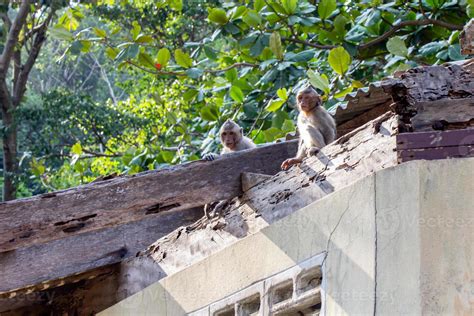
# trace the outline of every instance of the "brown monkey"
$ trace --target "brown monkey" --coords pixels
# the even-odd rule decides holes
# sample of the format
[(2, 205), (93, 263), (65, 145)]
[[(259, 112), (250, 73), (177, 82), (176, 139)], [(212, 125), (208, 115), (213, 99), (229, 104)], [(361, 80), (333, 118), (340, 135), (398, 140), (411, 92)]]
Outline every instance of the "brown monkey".
[(322, 105), (322, 100), (320, 96), (313, 87), (309, 86), (300, 90), (297, 95), (297, 105), (300, 112), (298, 116), (297, 124), (300, 136), (298, 151), (296, 157), (285, 160), (280, 167), (285, 170), (295, 164), (301, 163), (304, 157), (317, 154), (321, 148), (330, 143), (335, 139), (336, 133), (336, 125), (332, 116), (326, 111)]
[[(227, 120), (221, 127), (219, 134), (220, 134), (220, 138), (223, 149), (220, 154), (225, 154), (252, 148), (256, 147), (255, 143), (249, 138), (243, 135), (243, 130), (238, 124), (231, 120)], [(211, 153), (204, 156), (205, 160), (211, 161), (217, 158), (219, 156)]]
[[(247, 149), (255, 148), (256, 146), (254, 142), (249, 138), (243, 135), (243, 130), (238, 124), (231, 120), (227, 120), (221, 127), (219, 134), (220, 134), (220, 140), (223, 147), (221, 153), (222, 155)], [(204, 205), (205, 216), (209, 218), (214, 217), (216, 213), (220, 214), (222, 210), (229, 202), (228, 200), (224, 200), (217, 202)], [(219, 155), (211, 153), (204, 156), (203, 159), (210, 161), (215, 160)]]

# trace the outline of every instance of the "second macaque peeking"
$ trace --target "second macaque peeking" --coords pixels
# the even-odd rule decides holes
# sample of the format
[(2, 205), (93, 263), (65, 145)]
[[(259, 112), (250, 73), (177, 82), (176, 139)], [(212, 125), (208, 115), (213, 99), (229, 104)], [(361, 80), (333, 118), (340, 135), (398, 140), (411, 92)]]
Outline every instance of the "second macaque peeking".
[(285, 160), (280, 167), (284, 170), (286, 170), (295, 164), (301, 163), (303, 158), (307, 156), (315, 155), (319, 152), (321, 148), (332, 142), (336, 136), (336, 125), (332, 116), (326, 111), (322, 105), (322, 100), (320, 96), (313, 87), (309, 86), (300, 90), (297, 95), (297, 105), (299, 112), (297, 123), (300, 136), (298, 150), (296, 157)]
[[(243, 130), (238, 124), (231, 120), (227, 120), (221, 127), (219, 134), (220, 134), (220, 140), (223, 147), (221, 154), (225, 154), (252, 148), (256, 147), (255, 143), (249, 138), (243, 135)], [(219, 156), (215, 154), (208, 154), (203, 157), (206, 160), (211, 161), (217, 158)]]

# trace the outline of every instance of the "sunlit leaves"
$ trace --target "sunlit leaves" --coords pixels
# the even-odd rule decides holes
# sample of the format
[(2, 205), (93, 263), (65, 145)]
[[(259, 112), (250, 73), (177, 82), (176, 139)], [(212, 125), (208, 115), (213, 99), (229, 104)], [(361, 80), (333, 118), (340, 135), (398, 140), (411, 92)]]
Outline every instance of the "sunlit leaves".
[(211, 121), (216, 121), (218, 118), (219, 114), (218, 110), (215, 106), (207, 105), (200, 110), (200, 115), (204, 120)]
[(141, 31), (141, 27), (139, 23), (137, 21), (133, 21), (133, 26), (131, 30), (131, 33), (133, 40), (136, 40), (138, 37)]
[(405, 44), (404, 40), (397, 36), (390, 38), (387, 42), (387, 50), (391, 53), (398, 56), (405, 57), (408, 55), (408, 50)]
[(283, 57), (283, 50), (281, 42), (281, 38), (279, 32), (273, 32), (271, 36), (270, 37), (270, 48), (275, 56), (276, 58), (281, 60)]
[(288, 97), (287, 90), (285, 88), (281, 88), (277, 90), (277, 94), (279, 98), (285, 101), (289, 98)]
[(318, 5), (318, 13), (320, 18), (322, 19), (326, 19), (334, 12), (337, 7), (337, 3), (336, 0), (321, 0)]
[(73, 31), (77, 29), (79, 25), (79, 22), (84, 16), (78, 9), (74, 8), (68, 8), (59, 19), (58, 21), (58, 25), (61, 26), (70, 31)]
[(59, 25), (60, 26), (56, 26), (49, 29), (49, 32), (54, 38), (67, 41), (72, 41), (73, 39), (73, 34), (65, 28), (64, 27)]
[(180, 49), (176, 49), (174, 54), (175, 60), (177, 64), (184, 68), (188, 68), (192, 66), (193, 62), (191, 58), (188, 54), (184, 52)]
[(219, 24), (219, 25), (223, 25), (227, 24), (228, 20), (228, 18), (225, 11), (223, 9), (217, 8), (212, 8), (214, 9), (210, 9), (209, 12), (208, 19), (212, 22)]
[(298, 1), (299, 0), (282, 0), (281, 3), (287, 14), (290, 15), (294, 13), (295, 13), (297, 7)]
[(344, 75), (349, 68), (349, 66), (351, 62), (351, 58), (348, 52), (342, 47), (338, 47), (333, 49), (329, 52), (328, 61), (331, 67), (334, 71), (340, 75)]
[(330, 92), (329, 81), (326, 75), (324, 74), (320, 75), (317, 71), (310, 70), (309, 69), (307, 73), (309, 81), (315, 88), (316, 88), (322, 91), (327, 95)]
[[(161, 48), (158, 52), (157, 57), (157, 61), (162, 67), (162, 68), (166, 67), (171, 57), (170, 51), (166, 48)], [(192, 66), (192, 63), (191, 64)]]
[(235, 101), (239, 103), (241, 103), (243, 102), (245, 97), (242, 91), (239, 87), (234, 85), (235, 86), (232, 86), (229, 92), (230, 97)]
[(92, 28), (92, 29), (95, 35), (99, 36), (97, 37), (105, 38), (107, 35), (106, 31), (100, 28), (96, 27)]
[(254, 10), (247, 10), (246, 14), (242, 18), (244, 22), (248, 25), (252, 27), (256, 27), (260, 24), (262, 19), (261, 18), (258, 13)]

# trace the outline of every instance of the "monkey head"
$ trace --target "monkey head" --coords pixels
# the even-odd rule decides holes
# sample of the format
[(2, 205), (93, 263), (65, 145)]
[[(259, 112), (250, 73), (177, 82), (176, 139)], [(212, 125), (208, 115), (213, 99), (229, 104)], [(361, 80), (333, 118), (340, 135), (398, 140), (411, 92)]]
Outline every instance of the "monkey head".
[(231, 150), (234, 150), (240, 141), (241, 141), (243, 133), (242, 129), (238, 124), (231, 120), (227, 120), (222, 126), (220, 130), (220, 136), (222, 145), (226, 147)]
[(309, 86), (304, 88), (303, 88), (298, 92), (297, 97), (297, 101), (298, 109), (304, 113), (308, 113), (312, 110), (323, 103), (321, 97), (313, 87)]

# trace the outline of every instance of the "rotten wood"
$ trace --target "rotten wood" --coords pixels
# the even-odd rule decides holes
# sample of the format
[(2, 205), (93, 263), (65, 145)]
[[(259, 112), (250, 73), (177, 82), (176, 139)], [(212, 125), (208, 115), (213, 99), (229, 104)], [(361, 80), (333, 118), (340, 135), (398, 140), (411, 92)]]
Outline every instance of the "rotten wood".
[(461, 130), (425, 132), (411, 133), (404, 133), (397, 135), (397, 150), (416, 149), (457, 146), (474, 145), (474, 129), (465, 129)]
[(349, 120), (342, 124), (337, 126), (337, 137), (340, 137), (346, 134), (372, 120), (376, 118), (390, 110), (390, 107), (391, 101), (389, 101), (378, 105), (371, 109)]
[(0, 252), (11, 250), (123, 224), (152, 217), (156, 214), (167, 212), (174, 212), (199, 206), (219, 200), (229, 199), (242, 194), (240, 176), (242, 172), (252, 172), (266, 174), (275, 174), (279, 170), (281, 162), (287, 158), (294, 156), (297, 148), (297, 141), (267, 145), (254, 149), (226, 155), (212, 162), (198, 161), (175, 166), (165, 169), (146, 172), (127, 177), (120, 177), (67, 190), (49, 193), (30, 198), (0, 203)]
[[(323, 148), (318, 156), (305, 159), (301, 165), (293, 167), (288, 171), (283, 171), (251, 188), (240, 197), (235, 199), (226, 209), (224, 217), (208, 221), (202, 220), (191, 228), (181, 228), (153, 244), (140, 257), (152, 258), (168, 274), (172, 274), (249, 235), (307, 205), (325, 196), (378, 170), (397, 165), (396, 140), (398, 117), (389, 112), (351, 132)], [(188, 249), (193, 249), (192, 254)], [(209, 240), (215, 240), (210, 244)]]
[(202, 207), (177, 212), (163, 213), (153, 217), (115, 227), (73, 236), (8, 252), (0, 253), (0, 297), (7, 297), (12, 293), (18, 293), (19, 289), (23, 289), (22, 293), (37, 291), (58, 286), (71, 281), (66, 278), (70, 276), (74, 276), (84, 272), (122, 261), (134, 256), (160, 238), (166, 235), (178, 227), (188, 225), (196, 221), (203, 216), (204, 212)]
[[(53, 297), (49, 310), (61, 311), (53, 308), (65, 301), (75, 301), (77, 308), (68, 312), (97, 311), (104, 309), (125, 298), (139, 291), (162, 278), (178, 271), (220, 250), (238, 240), (258, 231), (272, 223), (344, 186), (378, 170), (396, 165), (395, 137), (398, 118), (391, 113), (386, 114), (353, 131), (324, 148), (318, 156), (308, 158), (301, 164), (265, 180), (247, 190), (241, 198), (235, 198), (226, 209), (223, 217), (212, 219), (202, 218), (193, 224), (176, 230), (160, 239), (138, 255), (115, 265), (115, 272), (89, 280), (90, 275), (84, 274), (67, 277), (58, 282), (43, 282), (42, 287), (25, 289), (10, 294), (22, 294), (47, 288), (44, 292)], [(100, 298), (94, 300), (86, 293), (100, 293)], [(87, 284), (87, 292), (84, 293), (83, 284)], [(63, 288), (69, 286), (69, 290), (61, 292)]]
[(254, 173), (250, 173), (246, 172), (242, 173), (241, 177), (242, 187), (243, 192), (245, 192), (256, 185), (272, 177), (270, 175), (266, 175)]
[(455, 99), (444, 99), (426, 102), (419, 102), (415, 104), (417, 112), (417, 114), (411, 118), (412, 127), (414, 131), (427, 131), (436, 129), (440, 130), (447, 129), (451, 126), (458, 124), (461, 124), (467, 127), (474, 123), (474, 96), (473, 98)]
[(457, 158), (474, 157), (474, 145), (468, 145), (466, 146), (446, 147), (430, 148), (416, 149), (412, 149), (402, 150), (398, 151), (398, 158), (399, 162), (405, 162), (415, 160), (433, 160), (442, 159)]

